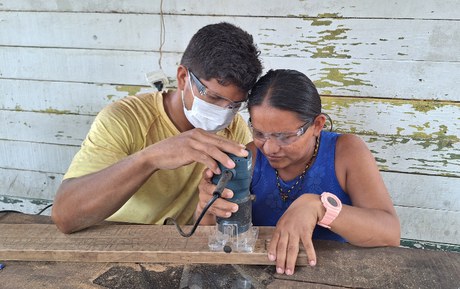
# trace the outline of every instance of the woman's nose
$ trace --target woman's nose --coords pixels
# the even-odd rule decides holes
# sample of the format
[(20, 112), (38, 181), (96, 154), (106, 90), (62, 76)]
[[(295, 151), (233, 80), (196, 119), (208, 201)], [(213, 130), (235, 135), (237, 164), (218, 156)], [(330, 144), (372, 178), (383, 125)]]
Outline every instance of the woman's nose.
[(280, 147), (276, 139), (277, 138), (269, 137), (268, 137), (265, 142), (263, 146), (263, 148), (266, 154), (272, 154), (278, 152), (280, 149)]

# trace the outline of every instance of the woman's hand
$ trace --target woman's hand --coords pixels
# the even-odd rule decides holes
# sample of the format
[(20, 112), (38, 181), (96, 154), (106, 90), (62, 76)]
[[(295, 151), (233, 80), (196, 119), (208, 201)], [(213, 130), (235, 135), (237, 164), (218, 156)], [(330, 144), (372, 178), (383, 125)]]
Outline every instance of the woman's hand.
[(270, 243), (268, 251), (268, 258), (272, 261), (276, 261), (276, 269), (277, 273), (289, 275), (293, 274), (299, 250), (300, 240), (302, 242), (306, 252), (309, 263), (312, 266), (316, 265), (316, 255), (312, 240), (312, 235), (318, 220), (324, 215), (325, 210), (320, 200), (320, 196), (313, 194), (304, 194), (294, 201), (279, 220), (277, 224)]

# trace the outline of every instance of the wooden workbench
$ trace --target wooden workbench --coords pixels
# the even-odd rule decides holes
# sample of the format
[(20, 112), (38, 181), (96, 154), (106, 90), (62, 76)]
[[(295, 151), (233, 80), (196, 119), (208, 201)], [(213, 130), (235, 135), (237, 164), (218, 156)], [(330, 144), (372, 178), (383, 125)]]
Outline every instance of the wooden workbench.
[(265, 248), (271, 228), (261, 228), (259, 239), (254, 253), (231, 253), (209, 252), (203, 239), (209, 228), (202, 227), (189, 239), (181, 238), (172, 226), (129, 225), (105, 223), (71, 235), (60, 234), (47, 216), (10, 214), (0, 214), (0, 262), (6, 266), (0, 273), (0, 288), (210, 288), (444, 288), (460, 289), (460, 253), (402, 248), (364, 248), (328, 241), (315, 241), (318, 263), (316, 267), (303, 266), (306, 258), (303, 251), (299, 256), (299, 264), (294, 275), (290, 276), (276, 274), (273, 264), (267, 260)]

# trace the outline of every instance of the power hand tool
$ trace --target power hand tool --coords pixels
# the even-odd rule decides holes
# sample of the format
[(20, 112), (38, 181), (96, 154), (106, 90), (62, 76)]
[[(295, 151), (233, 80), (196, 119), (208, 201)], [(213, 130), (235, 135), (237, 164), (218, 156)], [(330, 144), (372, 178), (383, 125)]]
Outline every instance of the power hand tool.
[(229, 157), (234, 161), (236, 165), (234, 169), (229, 169), (220, 164), (218, 165), (223, 174), (213, 176), (212, 182), (217, 185), (214, 194), (221, 194), (223, 190), (219, 184), (229, 170), (233, 176), (224, 187), (232, 190), (234, 194), (232, 198), (227, 200), (238, 204), (239, 208), (237, 212), (232, 214), (229, 218), (225, 218), (217, 217), (216, 232), (209, 237), (209, 246), (211, 250), (217, 251), (222, 249), (226, 252), (236, 251), (241, 252), (252, 252), (258, 235), (258, 228), (252, 227), (252, 198), (250, 192), (250, 187), (252, 176), (252, 154), (248, 150), (248, 157), (238, 157), (229, 153)]
[(238, 157), (232, 154), (228, 154), (230, 158), (234, 161), (236, 165), (234, 169), (229, 169), (221, 164), (218, 165), (222, 173), (213, 177), (212, 180), (216, 187), (213, 193), (213, 197), (207, 204), (198, 218), (190, 233), (184, 233), (173, 218), (166, 218), (165, 223), (170, 220), (175, 224), (180, 234), (185, 237), (189, 237), (193, 234), (205, 213), (209, 208), (221, 195), (225, 188), (232, 189), (234, 196), (227, 200), (236, 203), (239, 207), (238, 211), (234, 213), (228, 218), (217, 217), (216, 231), (210, 235), (208, 243), (209, 247), (212, 251), (224, 251), (228, 253), (233, 251), (240, 252), (252, 252), (254, 248), (258, 235), (258, 228), (252, 226), (252, 198), (250, 192), (250, 186), (252, 175), (252, 155), (250, 151), (247, 157)]

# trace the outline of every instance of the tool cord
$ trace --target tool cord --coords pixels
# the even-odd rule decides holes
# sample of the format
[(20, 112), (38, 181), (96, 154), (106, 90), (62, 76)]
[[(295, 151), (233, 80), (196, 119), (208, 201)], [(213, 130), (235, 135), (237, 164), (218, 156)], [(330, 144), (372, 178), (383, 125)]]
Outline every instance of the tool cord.
[(216, 188), (213, 193), (213, 198), (208, 202), (199, 216), (196, 221), (189, 233), (185, 233), (179, 225), (174, 218), (169, 217), (165, 219), (164, 224), (165, 226), (169, 221), (175, 225), (179, 233), (184, 237), (189, 237), (193, 235), (199, 224), (204, 216), (208, 210), (212, 205), (221, 195), (227, 183), (231, 180), (235, 173), (235, 170), (225, 170), (222, 175), (217, 184)]

